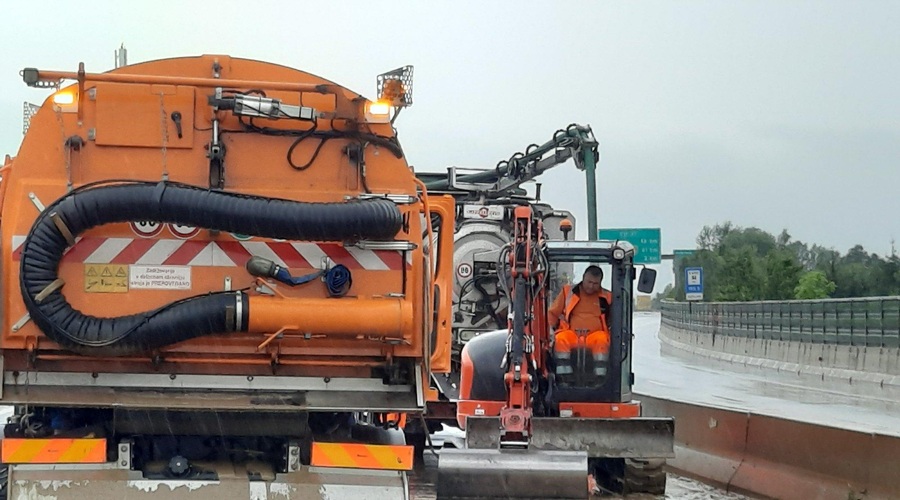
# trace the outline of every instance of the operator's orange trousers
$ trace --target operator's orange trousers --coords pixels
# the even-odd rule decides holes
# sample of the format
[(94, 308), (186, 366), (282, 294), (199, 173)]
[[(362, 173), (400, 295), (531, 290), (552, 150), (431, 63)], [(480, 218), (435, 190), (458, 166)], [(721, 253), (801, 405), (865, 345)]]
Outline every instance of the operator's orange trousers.
[(579, 353), (590, 352), (593, 359), (593, 375), (600, 377), (605, 377), (607, 373), (610, 346), (611, 342), (609, 332), (604, 330), (599, 330), (584, 334), (579, 334), (572, 330), (560, 330), (555, 333), (554, 356), (556, 363), (556, 374), (562, 376), (573, 375), (575, 367), (584, 367), (584, 360), (573, 359), (573, 350)]

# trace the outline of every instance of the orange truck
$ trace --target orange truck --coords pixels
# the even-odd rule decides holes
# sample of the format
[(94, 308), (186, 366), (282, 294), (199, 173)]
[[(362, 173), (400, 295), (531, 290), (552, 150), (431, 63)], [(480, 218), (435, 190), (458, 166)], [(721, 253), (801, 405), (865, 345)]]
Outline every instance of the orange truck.
[(2, 403), (15, 407), (1, 442), (10, 498), (148, 498), (405, 498), (412, 451), (399, 431), (390, 431), (392, 414), (420, 415), (434, 394), (428, 378), (449, 371), (454, 199), (429, 195), (408, 164), (393, 129), (393, 117), (413, 101), (410, 66), (378, 76), (378, 99), (371, 100), (313, 74), (267, 62), (208, 55), (139, 63), (103, 73), (22, 70), (23, 81), (50, 94), (31, 118), (18, 154), (4, 162), (0, 187), (0, 280), (2, 284)]

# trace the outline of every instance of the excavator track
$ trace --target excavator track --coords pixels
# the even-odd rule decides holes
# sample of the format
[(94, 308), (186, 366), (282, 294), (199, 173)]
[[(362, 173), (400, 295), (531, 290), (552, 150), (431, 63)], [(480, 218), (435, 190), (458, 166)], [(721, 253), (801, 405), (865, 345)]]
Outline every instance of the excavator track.
[(628, 494), (635, 493), (643, 493), (657, 495), (665, 494), (666, 484), (665, 459), (625, 459), (625, 465), (623, 481), (624, 493)]
[(641, 494), (664, 495), (666, 484), (665, 459), (657, 458), (596, 458), (590, 460), (589, 467), (592, 477), (592, 490), (595, 495), (610, 494), (620, 495)]

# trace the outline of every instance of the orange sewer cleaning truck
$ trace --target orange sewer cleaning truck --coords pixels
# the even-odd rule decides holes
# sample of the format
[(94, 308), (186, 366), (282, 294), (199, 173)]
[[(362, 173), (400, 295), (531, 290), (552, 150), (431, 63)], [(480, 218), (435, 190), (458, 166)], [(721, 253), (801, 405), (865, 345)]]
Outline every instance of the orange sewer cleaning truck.
[(23, 69), (24, 84), (47, 89), (47, 99), (34, 111), (18, 154), (3, 163), (0, 189), (2, 402), (14, 408), (2, 441), (2, 462), (8, 466), (9, 498), (127, 498), (405, 498), (412, 455), (400, 431), (390, 431), (392, 414), (421, 415), (430, 397), (429, 376), (449, 371), (454, 203), (451, 197), (431, 196), (409, 167), (391, 122), (412, 100), (412, 68), (406, 67), (378, 76), (378, 99), (370, 100), (313, 74), (266, 62), (211, 55), (144, 62), (101, 73)]

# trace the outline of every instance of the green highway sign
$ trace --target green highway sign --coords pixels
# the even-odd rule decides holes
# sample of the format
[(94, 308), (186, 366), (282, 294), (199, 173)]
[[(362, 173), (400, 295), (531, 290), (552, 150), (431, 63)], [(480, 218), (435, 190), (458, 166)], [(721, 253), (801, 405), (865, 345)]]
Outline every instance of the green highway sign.
[(616, 229), (600, 229), (597, 236), (601, 240), (622, 240), (627, 241), (635, 247), (635, 253), (634, 264), (659, 264), (661, 261), (661, 232), (659, 228), (618, 228)]
[(694, 255), (693, 254), (697, 251), (693, 249), (677, 249), (673, 251), (673, 255), (676, 257), (682, 257)]

